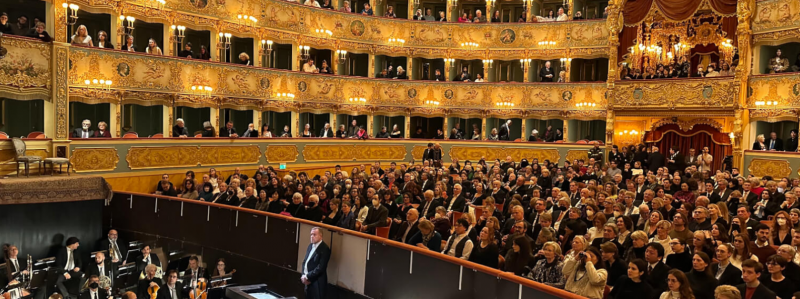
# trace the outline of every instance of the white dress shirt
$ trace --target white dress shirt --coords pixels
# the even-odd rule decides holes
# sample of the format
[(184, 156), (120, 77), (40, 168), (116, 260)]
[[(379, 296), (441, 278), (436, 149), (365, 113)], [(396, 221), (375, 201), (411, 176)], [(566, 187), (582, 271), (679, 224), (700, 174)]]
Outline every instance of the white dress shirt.
[(312, 248), (307, 257), (303, 267), (303, 275), (307, 275), (308, 273), (308, 263), (311, 258), (314, 254), (316, 250), (319, 246), (322, 241), (320, 241), (320, 242), (312, 244)]

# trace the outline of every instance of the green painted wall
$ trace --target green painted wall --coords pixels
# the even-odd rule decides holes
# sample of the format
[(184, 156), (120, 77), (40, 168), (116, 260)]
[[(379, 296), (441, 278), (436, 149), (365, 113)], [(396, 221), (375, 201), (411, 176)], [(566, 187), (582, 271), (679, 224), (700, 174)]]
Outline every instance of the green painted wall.
[[(291, 123), (291, 112), (282, 112), (266, 111), (262, 113), (262, 124), (268, 124), (273, 135), (278, 135), (282, 132), (285, 125), (289, 125), (291, 131), (292, 124)], [(261, 134), (261, 130), (259, 127), (259, 131)]]
[(163, 106), (159, 105), (153, 106), (144, 106), (133, 104), (126, 104), (123, 106), (122, 119), (122, 128), (121, 133), (124, 134), (127, 132), (134, 132), (138, 133), (140, 137), (145, 137), (164, 132), (162, 131), (163, 115)]
[[(776, 46), (771, 46), (767, 45), (761, 46), (760, 51), (760, 57), (753, 59), (759, 59), (761, 68), (762, 69), (754, 70), (754, 74), (768, 74), (770, 69), (770, 59), (774, 58), (778, 49), (780, 49), (782, 53), (781, 57), (788, 58), (790, 65), (791, 66), (795, 65), (797, 59), (800, 52), (800, 43), (796, 42), (792, 42)], [(791, 72), (791, 69), (787, 70)]]
[(32, 132), (44, 132), (44, 100), (39, 100), (21, 101), (2, 98), (0, 101), (0, 111), (2, 111), (2, 122), (0, 122), (0, 131), (6, 132), (11, 137), (21, 137), (26, 136)]

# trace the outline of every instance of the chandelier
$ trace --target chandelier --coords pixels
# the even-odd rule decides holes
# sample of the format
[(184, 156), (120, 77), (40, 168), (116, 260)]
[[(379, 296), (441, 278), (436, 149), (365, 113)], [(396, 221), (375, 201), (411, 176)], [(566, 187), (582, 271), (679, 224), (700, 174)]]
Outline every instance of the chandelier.
[(88, 80), (88, 79), (84, 81), (85, 86), (87, 87), (85, 88), (105, 90), (104, 91), (110, 90), (112, 84), (112, 80), (96, 79)]
[(163, 9), (166, 3), (166, 1), (164, 0), (147, 0), (143, 1), (146, 7), (152, 9), (159, 9), (157, 10)]
[(394, 38), (390, 38), (389, 37), (388, 42), (390, 45), (399, 46), (403, 46), (405, 42), (405, 40), (404, 39)]
[(295, 99), (295, 94), (292, 93), (289, 89), (287, 85), (287, 81), (288, 81), (286, 77), (285, 76), (282, 80), (281, 78), (281, 83), (278, 91), (276, 94), (276, 98), (279, 99), (283, 100), (292, 101)]
[(248, 26), (254, 26), (257, 24), (258, 20), (253, 16), (238, 14), (237, 17), (237, 22), (239, 25)]
[(331, 37), (332, 35), (332, 31), (324, 29), (325, 28), (317, 28), (316, 30), (315, 28), (315, 33), (320, 36), (325, 37)]
[(479, 46), (479, 44), (474, 42), (464, 42), (466, 43), (461, 43), (461, 47), (466, 49), (469, 50), (476, 50)]
[(348, 101), (350, 104), (359, 105), (366, 105), (367, 101), (367, 99), (362, 97), (352, 97), (348, 99)]
[(576, 107), (580, 109), (583, 108), (594, 108), (596, 107), (596, 103), (586, 102), (579, 102), (581, 103), (576, 103)]
[(721, 56), (720, 59), (729, 62), (727, 63), (731, 63), (733, 59), (734, 54), (736, 47), (732, 44), (732, 40), (730, 39), (726, 39), (726, 40), (722, 42), (719, 48)]
[(212, 92), (213, 92), (213, 88), (209, 86), (201, 85), (192, 85), (191, 88), (193, 94), (204, 97), (210, 97)]

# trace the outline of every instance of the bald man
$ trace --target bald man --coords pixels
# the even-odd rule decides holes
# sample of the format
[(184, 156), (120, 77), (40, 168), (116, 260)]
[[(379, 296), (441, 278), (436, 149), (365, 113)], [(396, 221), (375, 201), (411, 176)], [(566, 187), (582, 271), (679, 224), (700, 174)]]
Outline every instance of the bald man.
[(419, 213), (417, 209), (411, 208), (406, 214), (406, 220), (401, 223), (396, 233), (394, 240), (400, 242), (407, 243), (407, 241), (419, 231), (418, 226)]

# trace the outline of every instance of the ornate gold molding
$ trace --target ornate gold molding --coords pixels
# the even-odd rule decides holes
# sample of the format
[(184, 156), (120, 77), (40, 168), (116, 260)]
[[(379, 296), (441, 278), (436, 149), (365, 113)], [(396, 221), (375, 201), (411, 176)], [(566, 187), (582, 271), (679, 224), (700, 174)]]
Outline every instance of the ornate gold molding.
[(621, 81), (615, 83), (612, 104), (613, 109), (637, 109), (655, 107), (662, 109), (666, 108), (671, 110), (698, 107), (709, 107), (733, 109), (736, 95), (730, 91), (734, 89), (735, 82), (733, 77), (723, 77), (714, 79), (656, 80), (651, 80), (639, 82), (635, 81)]
[(73, 169), (77, 172), (92, 172), (111, 171), (115, 170), (119, 161), (119, 156), (116, 148), (110, 147), (96, 148), (82, 147), (80, 148), (75, 148), (70, 156), (70, 161), (73, 165)]
[(386, 160), (396, 161), (405, 159), (407, 152), (405, 145), (371, 145), (367, 144), (361, 145), (328, 145), (306, 144), (303, 149), (303, 157), (306, 162), (337, 161), (388, 161)]
[(450, 155), (451, 159), (456, 158), (462, 161), (470, 160), (474, 162), (483, 158), (487, 161), (492, 161), (496, 159), (504, 161), (507, 156), (511, 156), (514, 161), (519, 161), (524, 158), (530, 161), (536, 157), (541, 162), (548, 160), (554, 163), (558, 163), (560, 159), (560, 155), (557, 149), (524, 148), (504, 147), (480, 147), (458, 146), (452, 146), (450, 150)]
[(261, 156), (259, 147), (255, 145), (229, 146), (212, 146), (202, 145), (200, 146), (174, 146), (152, 147), (130, 147), (126, 156), (126, 160), (130, 169), (146, 169), (170, 167), (185, 167), (222, 165), (245, 164), (254, 164), (259, 162)]
[(756, 177), (770, 176), (775, 179), (779, 179), (790, 176), (792, 172), (792, 168), (790, 167), (790, 163), (786, 160), (771, 159), (757, 158), (753, 158), (750, 162), (748, 168), (749, 174), (753, 175)]
[(268, 145), (266, 150), (265, 155), (267, 162), (271, 163), (290, 162), (296, 162), (299, 155), (299, 153), (296, 145)]

